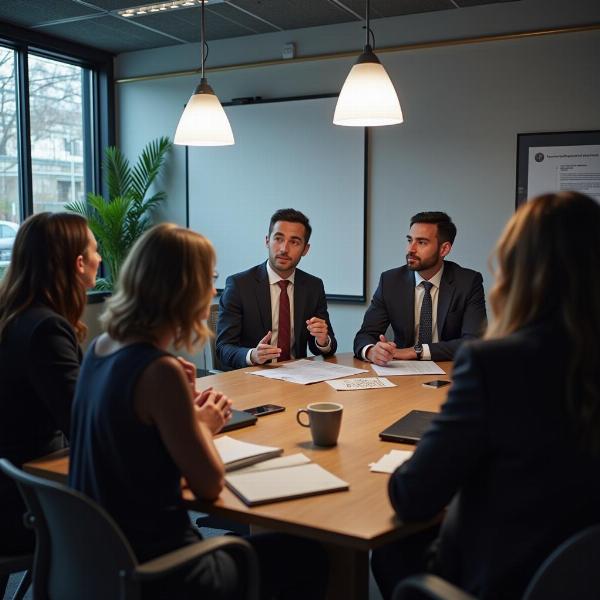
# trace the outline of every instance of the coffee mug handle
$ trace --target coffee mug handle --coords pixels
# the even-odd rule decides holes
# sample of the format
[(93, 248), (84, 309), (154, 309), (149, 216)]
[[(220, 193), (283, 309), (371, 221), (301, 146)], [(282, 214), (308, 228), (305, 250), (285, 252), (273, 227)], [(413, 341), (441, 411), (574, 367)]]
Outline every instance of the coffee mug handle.
[(301, 413), (305, 413), (310, 422), (310, 417), (308, 411), (305, 409), (298, 409), (297, 413), (296, 414), (296, 419), (299, 424), (304, 427), (310, 427), (309, 421), (307, 424), (303, 423), (300, 417)]

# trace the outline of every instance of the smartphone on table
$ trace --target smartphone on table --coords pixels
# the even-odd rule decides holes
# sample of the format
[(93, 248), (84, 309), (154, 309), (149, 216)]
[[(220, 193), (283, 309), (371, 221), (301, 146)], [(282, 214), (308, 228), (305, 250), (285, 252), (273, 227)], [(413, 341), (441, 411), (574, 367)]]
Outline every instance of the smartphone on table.
[(422, 384), (424, 387), (439, 388), (443, 387), (447, 385), (450, 385), (450, 381), (444, 380), (434, 380)]
[(278, 412), (281, 412), (285, 410), (285, 407), (273, 404), (267, 404), (263, 405), (244, 409), (244, 411), (254, 415), (258, 417)]

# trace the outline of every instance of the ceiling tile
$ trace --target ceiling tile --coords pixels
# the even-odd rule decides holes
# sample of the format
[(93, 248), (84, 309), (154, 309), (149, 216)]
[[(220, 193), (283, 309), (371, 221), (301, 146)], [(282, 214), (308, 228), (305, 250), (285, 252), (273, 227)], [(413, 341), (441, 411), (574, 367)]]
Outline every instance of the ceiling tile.
[(469, 7), (482, 5), (489, 4), (504, 2), (515, 2), (521, 0), (455, 0), (457, 4), (461, 7)]
[(111, 16), (105, 16), (99, 18), (44, 27), (39, 30), (51, 35), (104, 50), (109, 52), (117, 53), (173, 45), (177, 43), (173, 39), (147, 30), (122, 19)]
[[(456, 8), (451, 0), (371, 0), (370, 7), (371, 19), (435, 11)], [(342, 3), (355, 12), (363, 16), (365, 15), (365, 0), (340, 0)]]
[(26, 0), (0, 0), (0, 20), (23, 27), (32, 27), (47, 22), (82, 16), (99, 14), (99, 11), (80, 4), (76, 3), (71, 0)]
[(92, 5), (101, 9), (110, 11), (123, 9), (132, 7), (133, 6), (138, 6), (155, 3), (161, 0), (86, 0), (86, 4)]
[[(275, 31), (273, 28), (225, 4), (219, 4), (211, 8), (206, 7), (206, 23), (205, 27), (207, 40), (212, 40), (245, 36), (259, 33)], [(200, 42), (201, 11), (199, 7), (149, 15), (130, 19), (131, 23), (139, 23), (189, 42)]]
[(207, 12), (218, 15), (224, 19), (232, 21), (246, 27), (253, 32), (258, 33), (266, 33), (274, 31), (278, 31), (276, 27), (272, 27), (263, 21), (247, 14), (246, 12), (239, 10), (233, 5), (223, 3), (212, 6), (208, 5), (207, 8)]
[(327, 25), (346, 22), (354, 20), (350, 14), (341, 8), (326, 0), (279, 0), (230, 0), (230, 4), (237, 6), (271, 23), (284, 30), (323, 25)]

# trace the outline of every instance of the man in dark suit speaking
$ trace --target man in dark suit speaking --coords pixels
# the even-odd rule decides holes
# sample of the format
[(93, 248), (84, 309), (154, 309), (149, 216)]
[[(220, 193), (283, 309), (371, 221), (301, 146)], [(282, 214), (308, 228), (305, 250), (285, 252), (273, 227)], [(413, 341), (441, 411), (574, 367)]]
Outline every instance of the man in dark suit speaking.
[(260, 365), (272, 360), (282, 361), (307, 356), (307, 344), (313, 354), (328, 356), (335, 353), (337, 345), (328, 315), (326, 299), (322, 280), (296, 268), (302, 257), (308, 253), (310, 246), (309, 241), (312, 229), (308, 219), (304, 214), (293, 209), (280, 209), (272, 216), (266, 241), (268, 252), (268, 261), (243, 272), (228, 277), (221, 299), (217, 327), (216, 354), (224, 367), (234, 369), (252, 365)]
[[(444, 212), (422, 212), (412, 217), (407, 238), (406, 265), (383, 273), (370, 305), (365, 314), (362, 326), (354, 339), (354, 352), (357, 357), (383, 366), (392, 360), (452, 360), (458, 347), (463, 340), (478, 337), (483, 331), (486, 319), (485, 301), (481, 274), (444, 259), (450, 253), (456, 234), (456, 226)], [(384, 335), (390, 323), (394, 333), (393, 342), (386, 339)]]

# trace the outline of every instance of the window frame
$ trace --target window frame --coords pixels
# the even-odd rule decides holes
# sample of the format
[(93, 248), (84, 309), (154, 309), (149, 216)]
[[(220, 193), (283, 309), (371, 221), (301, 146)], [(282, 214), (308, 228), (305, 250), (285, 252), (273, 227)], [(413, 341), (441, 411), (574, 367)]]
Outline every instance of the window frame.
[(33, 213), (30, 106), (28, 72), (29, 54), (78, 66), (88, 71), (89, 76), (82, 78), (85, 192), (105, 194), (102, 172), (102, 149), (115, 144), (115, 110), (113, 68), (113, 54), (56, 38), (34, 31), (21, 28), (0, 22), (0, 45), (14, 51), (17, 98), (17, 122), (20, 219), (24, 220)]

